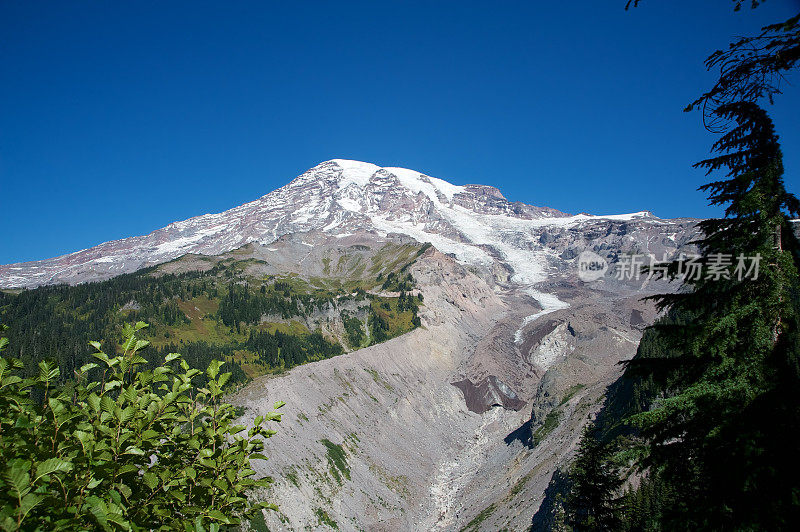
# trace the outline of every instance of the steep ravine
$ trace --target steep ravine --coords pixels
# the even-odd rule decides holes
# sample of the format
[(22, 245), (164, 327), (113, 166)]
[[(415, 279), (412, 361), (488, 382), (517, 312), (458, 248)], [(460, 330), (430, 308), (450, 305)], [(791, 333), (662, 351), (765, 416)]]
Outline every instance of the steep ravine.
[[(525, 291), (492, 287), (449, 257), (431, 248), (410, 268), (426, 302), (421, 312), (423, 327), (382, 344), (295, 368), (284, 375), (260, 378), (239, 392), (233, 401), (245, 407), (248, 421), (277, 401), (285, 401), (284, 420), (267, 446), (269, 461), (255, 463), (260, 474), (272, 475), (277, 481), (263, 497), (278, 504), (281, 510), (264, 514), (271, 530), (337, 529), (344, 530), (526, 530), (554, 470), (572, 451), (588, 415), (598, 408), (603, 391), (619, 372), (618, 361), (633, 356), (640, 335), (641, 317), (651, 321), (654, 311), (639, 301), (641, 292), (604, 292), (569, 283), (545, 287), (569, 305), (525, 324), (518, 343), (513, 338), (525, 319), (539, 309)], [(469, 377), (475, 382), (490, 375), (509, 385), (527, 405), (518, 411), (494, 407), (481, 414), (468, 410), (462, 392), (452, 383)], [(549, 434), (538, 430), (551, 410), (559, 422)], [(549, 368), (535, 364), (537, 349), (548, 349)], [(531, 430), (542, 436), (535, 447), (529, 446)]]
[(298, 367), (284, 375), (256, 380), (236, 395), (235, 401), (245, 407), (250, 419), (279, 399), (287, 403), (278, 434), (268, 441), (269, 461), (256, 463), (260, 473), (273, 475), (278, 480), (267, 497), (279, 504), (281, 511), (266, 514), (270, 530), (315, 528), (335, 522), (340, 529), (423, 529), (433, 521), (443, 502), (431, 496), (432, 485), (440, 468), (469, 445), (485, 418), (467, 410), (461, 392), (449, 382), (461, 363), (471, 354), (479, 340), (508, 309), (491, 287), (443, 254), (431, 249), (411, 269), (424, 294), (423, 327), (385, 343), (317, 363)]
[[(663, 220), (647, 212), (609, 216), (574, 215), (506, 200), (496, 188), (478, 185), (457, 186), (414, 171), (336, 159), (319, 164), (280, 189), (234, 209), (177, 222), (146, 235), (106, 243), (58, 258), (0, 266), (0, 287), (28, 287), (63, 282), (73, 284), (108, 278), (155, 264), (162, 273), (212, 269), (217, 262), (231, 260), (252, 278), (295, 276), (305, 284), (352, 292), (358, 285), (379, 283), (378, 273), (387, 267), (403, 269), (425, 242), (433, 246), (410, 269), (423, 296), (422, 327), (385, 343), (291, 369), (283, 375), (259, 378), (235, 395), (250, 420), (278, 400), (287, 402), (278, 434), (268, 442), (269, 461), (256, 463), (259, 473), (276, 477), (274, 488), (260, 496), (280, 504), (280, 511), (265, 514), (270, 530), (429, 530), (526, 530), (555, 467), (568, 459), (587, 417), (596, 409), (604, 388), (619, 372), (618, 362), (634, 355), (642, 327), (653, 321), (654, 311), (639, 298), (665, 288), (609, 276), (586, 285), (577, 279), (576, 257), (590, 249), (613, 266), (621, 264), (628, 254), (652, 253), (654, 257), (674, 256), (696, 237), (695, 219)], [(330, 305), (305, 320), (305, 326), (341, 340), (340, 308)]]

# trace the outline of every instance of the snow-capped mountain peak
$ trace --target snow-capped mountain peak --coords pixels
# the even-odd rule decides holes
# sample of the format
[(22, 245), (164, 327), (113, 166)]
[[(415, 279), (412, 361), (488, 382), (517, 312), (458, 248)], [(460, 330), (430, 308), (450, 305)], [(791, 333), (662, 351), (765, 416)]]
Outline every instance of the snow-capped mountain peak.
[(507, 201), (496, 187), (481, 185), (456, 185), (406, 168), (384, 167), (360, 161), (334, 159), (316, 165), (286, 185), (254, 201), (221, 213), (204, 215), (173, 223), (149, 234), (105, 243), (88, 249), (47, 260), (0, 266), (0, 287), (28, 287), (61, 282), (75, 283), (106, 278), (170, 260), (188, 253), (213, 255), (229, 251), (251, 242), (267, 244), (286, 234), (308, 231), (321, 231), (338, 237), (356, 232), (403, 233), (423, 242), (427, 241), (464, 262), (489, 271), (500, 269), (506, 271), (512, 282), (531, 283), (543, 280), (553, 263), (553, 254), (569, 245), (566, 240), (558, 242), (545, 235), (597, 224), (670, 224), (647, 213), (601, 217), (586, 215), (570, 216), (557, 210)]

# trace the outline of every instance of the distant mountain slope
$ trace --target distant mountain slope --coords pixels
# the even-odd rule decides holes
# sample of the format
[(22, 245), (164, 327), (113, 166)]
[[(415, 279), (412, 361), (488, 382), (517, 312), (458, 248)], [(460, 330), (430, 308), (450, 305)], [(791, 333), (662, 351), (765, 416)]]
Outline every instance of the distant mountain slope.
[(83, 282), (104, 279), (168, 261), (188, 253), (214, 255), (230, 251), (251, 242), (267, 244), (286, 234), (317, 230), (339, 236), (361, 231), (372, 231), (382, 234), (395, 232), (411, 236), (421, 242), (429, 241), (440, 250), (493, 275), (526, 284), (544, 280), (548, 271), (563, 266), (563, 260), (571, 258), (569, 249), (586, 245), (586, 240), (619, 236), (613, 247), (625, 248), (625, 242), (652, 242), (654, 251), (678, 247), (691, 220), (660, 220), (646, 212), (612, 216), (567, 215), (556, 210), (507, 201), (496, 188), (482, 185), (457, 186), (412, 170), (397, 168), (383, 168), (367, 163), (337, 159), (319, 164), (305, 172), (287, 185), (254, 201), (218, 214), (209, 214), (174, 223), (148, 234), (104, 243), (88, 249), (46, 260), (0, 266), (0, 287), (33, 287), (46, 284)]
[[(201, 366), (207, 355), (221, 354), (241, 368), (241, 380), (265, 372), (233, 397), (249, 420), (279, 399), (288, 402), (280, 429), (268, 450), (271, 459), (256, 466), (260, 474), (275, 476), (274, 492), (260, 495), (279, 503), (280, 511), (263, 514), (270, 530), (522, 530), (528, 527), (554, 471), (568, 461), (588, 417), (598, 410), (606, 387), (620, 375), (619, 362), (633, 357), (644, 327), (655, 319), (656, 309), (642, 297), (675, 287), (643, 279), (622, 279), (610, 274), (589, 283), (578, 277), (577, 258), (587, 249), (616, 267), (627, 254), (673, 255), (690, 251), (696, 219), (663, 220), (647, 212), (606, 216), (575, 215), (507, 201), (496, 188), (478, 185), (457, 186), (413, 171), (335, 159), (318, 165), (285, 186), (257, 200), (225, 212), (174, 223), (149, 235), (121, 240), (46, 261), (0, 267), (0, 286), (26, 286), (116, 278), (97, 284), (0, 293), (13, 333), (24, 339), (29, 360), (43, 356), (57, 338), (78, 337), (67, 351), (80, 355), (84, 339), (75, 334), (101, 303), (111, 310), (97, 320), (107, 332), (136, 313), (154, 322), (150, 337), (157, 349), (188, 351)], [(130, 280), (143, 281), (149, 300), (104, 289)], [(41, 323), (48, 323), (60, 334), (40, 334)], [(156, 264), (155, 268), (132, 275), (116, 276)]]
[(255, 376), (282, 371), (303, 363), (319, 360), (380, 343), (414, 329), (420, 324), (417, 312), (423, 301), (414, 291), (414, 281), (407, 269), (430, 248), (405, 238), (379, 242), (356, 235), (345, 238), (306, 233), (281, 237), (269, 247), (249, 245), (219, 256), (186, 255), (163, 265), (99, 282), (70, 286), (45, 286), (34, 289), (0, 293), (0, 323), (10, 324), (8, 355), (23, 360), (27, 371), (35, 372), (40, 360), (56, 359), (62, 378), (70, 378), (75, 370), (94, 359), (86, 347), (91, 340), (105, 341), (110, 353), (123, 324), (142, 320), (150, 325), (140, 334), (152, 344), (145, 356), (151, 361), (161, 360), (168, 352), (181, 352), (192, 366), (204, 368), (215, 358), (226, 360), (234, 382), (242, 383)]

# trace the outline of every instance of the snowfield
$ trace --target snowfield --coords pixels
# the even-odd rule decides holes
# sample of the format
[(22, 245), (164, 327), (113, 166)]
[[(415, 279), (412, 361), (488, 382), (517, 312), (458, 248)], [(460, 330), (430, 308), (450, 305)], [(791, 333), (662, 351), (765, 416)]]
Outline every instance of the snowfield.
[[(286, 234), (318, 230), (338, 237), (361, 231), (404, 234), (422, 242), (428, 242), (466, 264), (489, 269), (498, 264), (511, 273), (510, 281), (516, 285), (529, 286), (545, 280), (548, 275), (548, 264), (555, 260), (554, 252), (540, 242), (543, 233), (601, 223), (631, 223), (641, 225), (670, 223), (647, 212), (604, 216), (570, 215), (551, 209), (507, 201), (497, 189), (482, 185), (458, 186), (410, 169), (380, 166), (358, 161), (334, 159), (311, 168), (285, 186), (254, 201), (221, 213), (208, 214), (173, 223), (149, 234), (110, 242), (52, 259), (0, 266), (0, 287), (31, 287), (52, 283), (76, 283), (107, 278), (171, 260), (188, 253), (212, 255), (227, 252), (252, 242), (268, 245)], [(555, 308), (551, 301), (540, 300), (546, 309)]]

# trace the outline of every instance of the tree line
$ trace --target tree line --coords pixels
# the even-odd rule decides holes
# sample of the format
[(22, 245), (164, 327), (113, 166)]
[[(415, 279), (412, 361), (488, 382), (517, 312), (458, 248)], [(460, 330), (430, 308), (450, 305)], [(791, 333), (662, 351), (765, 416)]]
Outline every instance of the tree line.
[[(573, 464), (557, 478), (533, 524), (534, 530), (792, 530), (800, 521), (800, 462), (794, 435), (800, 434), (800, 277), (800, 246), (791, 219), (800, 215), (800, 201), (785, 189), (782, 153), (773, 122), (758, 101), (780, 95), (782, 78), (800, 62), (800, 13), (786, 21), (765, 27), (757, 36), (742, 38), (708, 58), (707, 67), (720, 69), (719, 81), (686, 109), (702, 109), (705, 127), (721, 135), (711, 148), (715, 155), (694, 165), (720, 177), (700, 188), (714, 205), (725, 207), (725, 218), (703, 220), (699, 225), (703, 235), (696, 242), (704, 264), (721, 254), (761, 258), (756, 278), (737, 279), (730, 264), (717, 278), (685, 278), (679, 291), (652, 297), (665, 315), (645, 332), (636, 356), (625, 364), (624, 376), (608, 390), (603, 410), (585, 430)], [(673, 262), (657, 274), (670, 279), (680, 279), (679, 262)]]

